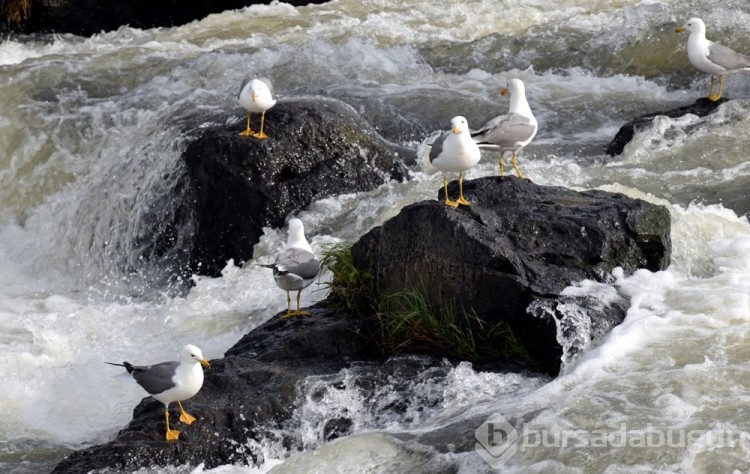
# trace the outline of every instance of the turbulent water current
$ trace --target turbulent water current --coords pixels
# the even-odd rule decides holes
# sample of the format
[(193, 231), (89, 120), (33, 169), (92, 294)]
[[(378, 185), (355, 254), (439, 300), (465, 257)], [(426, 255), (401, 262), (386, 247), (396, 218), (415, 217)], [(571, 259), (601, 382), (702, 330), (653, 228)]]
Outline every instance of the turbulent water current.
[[(704, 19), (710, 38), (750, 53), (750, 4), (743, 0), (577, 0), (461, 1), (335, 0), (322, 5), (294, 8), (281, 2), (222, 13), (180, 27), (143, 30), (125, 27), (88, 38), (65, 35), (6, 38), (0, 45), (0, 472), (19, 474), (47, 472), (71, 450), (110, 440), (127, 424), (144, 393), (136, 384), (123, 382), (103, 361), (152, 362), (173, 359), (184, 343), (198, 344), (207, 358), (218, 358), (244, 334), (284, 308), (285, 300), (265, 268), (229, 262), (219, 278), (195, 277), (191, 287), (171, 277), (172, 263), (181, 256), (178, 248), (152, 256), (143, 249), (177, 200), (175, 184), (186, 171), (180, 157), (189, 140), (183, 124), (199, 110), (231, 117), (226, 126), (239, 124), (245, 117), (235, 98), (244, 76), (271, 76), (280, 99), (304, 95), (333, 97), (351, 104), (389, 140), (415, 149), (459, 114), (472, 126), (507, 111), (508, 103), (499, 93), (510, 78), (521, 78), (540, 126), (536, 139), (518, 155), (522, 171), (537, 184), (620, 192), (669, 207), (672, 218), (673, 263), (666, 271), (616, 275), (611, 286), (582, 281), (568, 291), (628, 298), (626, 321), (567, 364), (556, 380), (531, 375), (482, 373), (465, 363), (426, 368), (407, 386), (382, 386), (375, 401), (354, 389), (331, 390), (331, 378), (306, 380), (301, 405), (290, 425), (303, 451), (292, 453), (273, 440), (249, 441), (246, 449), (263, 453), (260, 466), (175, 466), (156, 470), (161, 473), (348, 472), (490, 472), (501, 464), (504, 472), (726, 472), (750, 470), (750, 225), (748, 221), (750, 75), (728, 76), (723, 90), (730, 100), (709, 117), (660, 118), (653, 128), (640, 133), (619, 157), (606, 157), (603, 149), (622, 124), (636, 115), (686, 105), (707, 94), (708, 76), (693, 69), (686, 59), (686, 36), (673, 30), (693, 15)], [(299, 213), (314, 249), (331, 242), (352, 241), (414, 201), (436, 198), (441, 176), (417, 167), (405, 183), (389, 183), (369, 193), (324, 199)], [(324, 443), (319, 422), (346, 406), (353, 421), (353, 435)], [(284, 229), (266, 229), (253, 258), (267, 258), (284, 244)], [(466, 179), (497, 174), (497, 158), (487, 153)], [(303, 294), (303, 305), (325, 298), (325, 290), (312, 287)], [(354, 367), (332, 378), (342, 383), (361, 375)], [(388, 399), (402, 399), (403, 410), (389, 411)]]

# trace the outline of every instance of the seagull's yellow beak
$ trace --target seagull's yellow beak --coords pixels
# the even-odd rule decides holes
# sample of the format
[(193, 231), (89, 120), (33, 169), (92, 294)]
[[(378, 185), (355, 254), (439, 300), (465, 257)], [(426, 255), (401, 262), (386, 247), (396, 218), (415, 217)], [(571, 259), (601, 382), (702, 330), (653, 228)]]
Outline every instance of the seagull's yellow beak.
[(507, 88), (503, 88), (500, 93), (504, 96), (509, 94), (509, 89)]
[(210, 365), (208, 361), (204, 359), (199, 359), (199, 363), (203, 366), (207, 368), (210, 368)]
[(257, 94), (254, 90), (252, 93), (252, 98), (253, 102), (255, 102), (257, 95)]
[(676, 33), (681, 33), (685, 31), (685, 27), (683, 26), (679, 26), (681, 27), (677, 27), (675, 30)]
[(454, 127), (453, 126), (452, 131), (454, 134), (459, 134), (461, 131), (459, 127)]

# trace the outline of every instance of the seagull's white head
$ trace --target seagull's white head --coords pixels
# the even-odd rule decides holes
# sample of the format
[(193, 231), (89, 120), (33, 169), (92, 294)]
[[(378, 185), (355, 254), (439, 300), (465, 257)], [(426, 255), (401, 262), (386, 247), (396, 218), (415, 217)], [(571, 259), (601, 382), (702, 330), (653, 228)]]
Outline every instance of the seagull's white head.
[(254, 102), (261, 98), (265, 98), (270, 99), (272, 94), (271, 92), (270, 81), (266, 80), (258, 79), (253, 79), (250, 83), (251, 94)]
[(701, 19), (696, 17), (688, 20), (682, 27), (678, 27), (675, 31), (679, 33), (680, 32), (687, 31), (692, 34), (693, 33), (705, 35), (706, 30), (705, 23)]
[(312, 250), (306, 238), (305, 238), (303, 222), (297, 218), (293, 218), (289, 220), (288, 227), (288, 236), (286, 248), (300, 248), (308, 251), (312, 253)]
[(511, 97), (525, 95), (525, 87), (523, 83), (520, 79), (514, 78), (507, 83), (507, 87), (502, 90), (500, 94), (505, 95), (510, 94)]
[(465, 133), (469, 133), (469, 128), (468, 123), (465, 117), (461, 116), (455, 116), (451, 121), (452, 132), (455, 134)]
[(189, 363), (194, 362), (199, 363), (205, 367), (211, 367), (208, 361), (204, 359), (203, 355), (200, 349), (194, 345), (188, 344), (183, 347), (181, 351), (181, 362)]

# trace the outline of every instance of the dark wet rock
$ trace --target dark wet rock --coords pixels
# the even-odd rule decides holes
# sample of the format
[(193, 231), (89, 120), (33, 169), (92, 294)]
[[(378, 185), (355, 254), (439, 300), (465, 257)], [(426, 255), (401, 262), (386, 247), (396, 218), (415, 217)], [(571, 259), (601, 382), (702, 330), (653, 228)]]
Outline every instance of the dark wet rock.
[(351, 429), (353, 425), (353, 421), (349, 418), (339, 417), (341, 418), (334, 418), (327, 421), (324, 426), (324, 441), (331, 441), (340, 437), (349, 435), (351, 433)]
[[(558, 338), (559, 321), (554, 316), (559, 310), (548, 304), (547, 310), (528, 311), (532, 302), (559, 298), (563, 289), (582, 280), (606, 281), (612, 279), (610, 271), (621, 266), (626, 274), (641, 268), (656, 271), (667, 267), (670, 260), (670, 217), (667, 209), (619, 194), (596, 191), (578, 192), (558, 187), (545, 187), (511, 177), (488, 177), (464, 183), (464, 192), (472, 207), (449, 208), (438, 200), (421, 202), (405, 207), (400, 214), (364, 236), (351, 248), (357, 267), (374, 274), (379, 294), (388, 295), (411, 289), (421, 291), (436, 308), (445, 304), (476, 314), (487, 327), (502, 321), (509, 325), (531, 355), (533, 368), (554, 374), (560, 369), (564, 338)], [(620, 305), (614, 300), (610, 306), (615, 313), (596, 323), (602, 315), (592, 313), (588, 325), (597, 329), (593, 336), (607, 331), (625, 317)], [(457, 195), (456, 183), (452, 183), (448, 191)]]
[(671, 118), (675, 118), (690, 114), (702, 117), (715, 111), (717, 107), (728, 100), (727, 98), (722, 98), (717, 101), (711, 101), (707, 98), (701, 98), (692, 104), (665, 111), (649, 113), (636, 118), (623, 125), (610, 143), (606, 146), (606, 153), (610, 156), (615, 156), (621, 154), (626, 146), (632, 139), (637, 131), (649, 126), (657, 116), (666, 116)]
[[(287, 320), (274, 318), (246, 335), (220, 359), (211, 361), (211, 368), (205, 370), (205, 383), (197, 395), (184, 403), (185, 409), (199, 419), (189, 427), (177, 421), (178, 414), (176, 404), (172, 406), (171, 422), (181, 431), (178, 442), (165, 442), (163, 405), (150, 397), (144, 399), (135, 409), (131, 423), (111, 442), (73, 453), (56, 466), (54, 473), (77, 473), (103, 469), (126, 472), (153, 466), (172, 466), (205, 464), (206, 469), (230, 463), (256, 462), (259, 454), (247, 449), (249, 440), (275, 439), (277, 430), (288, 420), (299, 403), (299, 383), (310, 376), (336, 373), (349, 365), (349, 357), (369, 358), (366, 342), (360, 334), (360, 324), (352, 318), (342, 315), (336, 316), (321, 306), (309, 308), (314, 316)], [(330, 434), (345, 432), (344, 421), (331, 421)]]
[[(177, 26), (201, 19), (211, 14), (258, 4), (267, 4), (271, 1), (242, 0), (142, 0), (114, 1), (110, 0), (32, 0), (31, 5), (30, 16), (19, 25), (9, 24), (2, 25), (7, 29), (23, 33), (70, 33), (83, 36), (88, 36), (105, 31), (114, 30), (124, 25), (144, 29), (148, 28)], [(291, 0), (284, 2), (296, 6), (323, 3), (328, 0)]]
[(217, 276), (230, 258), (239, 263), (252, 257), (253, 247), (259, 240), (264, 227), (282, 227), (289, 214), (300, 210), (314, 201), (338, 194), (368, 191), (392, 179), (403, 180), (406, 175), (403, 158), (350, 107), (342, 102), (319, 98), (302, 98), (280, 102), (266, 113), (265, 130), (270, 138), (263, 140), (238, 135), (246, 127), (244, 118), (233, 126), (208, 126), (183, 154), (194, 195), (194, 240), (189, 264), (190, 272)]

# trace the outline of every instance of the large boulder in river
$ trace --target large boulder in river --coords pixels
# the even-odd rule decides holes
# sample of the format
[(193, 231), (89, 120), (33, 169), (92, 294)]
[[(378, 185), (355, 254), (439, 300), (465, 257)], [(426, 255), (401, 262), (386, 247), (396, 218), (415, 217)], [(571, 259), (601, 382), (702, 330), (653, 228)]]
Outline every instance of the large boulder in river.
[[(586, 279), (602, 282), (612, 280), (611, 271), (619, 266), (628, 274), (642, 267), (654, 271), (666, 268), (670, 260), (670, 215), (666, 208), (622, 195), (598, 191), (576, 192), (562, 187), (545, 187), (511, 177), (489, 177), (465, 182), (464, 192), (472, 207), (449, 208), (438, 200), (421, 202), (405, 207), (397, 216), (363, 236), (352, 248), (355, 265), (374, 276), (379, 295), (389, 295), (409, 290), (421, 291), (436, 311), (447, 306), (476, 315), (484, 324), (475, 331), (482, 331), (501, 321), (507, 323), (526, 348), (538, 370), (557, 374), (562, 362), (584, 347), (586, 341), (605, 333), (624, 318), (625, 304), (616, 297), (609, 302), (583, 295), (577, 299), (562, 293), (566, 287)], [(457, 194), (456, 186), (453, 182), (448, 192)]]
[[(217, 276), (229, 259), (241, 262), (251, 258), (254, 246), (263, 233), (263, 227), (282, 227), (289, 214), (300, 210), (316, 200), (339, 194), (368, 191), (392, 179), (404, 179), (406, 172), (403, 153), (379, 136), (368, 123), (344, 102), (320, 98), (300, 98), (280, 102), (265, 114), (265, 131), (270, 138), (263, 140), (238, 135), (245, 127), (245, 118), (234, 126), (209, 126), (188, 146), (183, 155), (195, 198), (194, 209), (194, 240), (190, 258), (190, 272)], [(255, 115), (253, 125), (256, 129), (259, 116)]]

